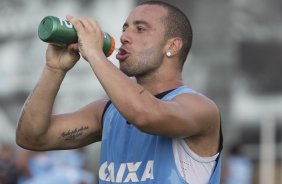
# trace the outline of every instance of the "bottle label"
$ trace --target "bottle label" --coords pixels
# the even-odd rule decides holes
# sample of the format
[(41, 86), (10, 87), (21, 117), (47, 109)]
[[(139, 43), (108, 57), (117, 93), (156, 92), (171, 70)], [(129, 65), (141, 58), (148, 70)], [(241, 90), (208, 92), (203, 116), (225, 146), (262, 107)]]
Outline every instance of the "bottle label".
[(64, 26), (71, 29), (73, 28), (73, 25), (68, 21), (64, 19), (60, 18), (59, 17), (60, 23), (61, 24), (59, 25)]

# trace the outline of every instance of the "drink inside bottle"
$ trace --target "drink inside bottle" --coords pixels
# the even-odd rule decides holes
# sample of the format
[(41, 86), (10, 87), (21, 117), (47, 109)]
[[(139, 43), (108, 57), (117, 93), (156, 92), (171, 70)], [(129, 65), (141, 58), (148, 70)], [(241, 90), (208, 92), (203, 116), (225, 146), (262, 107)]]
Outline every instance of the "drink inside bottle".
[[(73, 26), (69, 21), (56, 17), (52, 16), (48, 16), (44, 18), (43, 18), (39, 25), (38, 30), (38, 35), (41, 40), (45, 42), (58, 44), (61, 45), (67, 45), (71, 43), (77, 43), (78, 39), (76, 31)], [(114, 38), (109, 35), (108, 33), (104, 33), (104, 40), (103, 51), (107, 57), (111, 55), (114, 50), (115, 46), (115, 42)]]

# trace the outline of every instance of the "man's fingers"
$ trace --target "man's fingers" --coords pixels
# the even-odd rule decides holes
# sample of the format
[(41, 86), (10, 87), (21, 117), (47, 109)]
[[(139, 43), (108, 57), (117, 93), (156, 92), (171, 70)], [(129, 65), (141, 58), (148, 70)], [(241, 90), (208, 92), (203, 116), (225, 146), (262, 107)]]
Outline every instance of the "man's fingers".
[(75, 18), (75, 17), (69, 15), (65, 17), (67, 18), (67, 20), (72, 24), (77, 32), (83, 31), (84, 27), (85, 27), (82, 22), (81, 20)]
[(75, 17), (71, 15), (66, 15), (66, 19), (69, 20)]

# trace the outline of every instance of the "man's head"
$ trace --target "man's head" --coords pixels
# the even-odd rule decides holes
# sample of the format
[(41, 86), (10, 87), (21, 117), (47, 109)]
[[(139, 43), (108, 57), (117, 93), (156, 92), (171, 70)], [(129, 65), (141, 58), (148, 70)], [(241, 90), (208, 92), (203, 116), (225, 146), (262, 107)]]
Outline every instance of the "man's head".
[(141, 5), (157, 5), (161, 6), (167, 10), (167, 15), (164, 17), (163, 22), (165, 26), (165, 39), (169, 39), (175, 37), (180, 37), (182, 40), (182, 48), (180, 52), (179, 60), (184, 64), (185, 61), (187, 57), (189, 51), (191, 47), (193, 35), (191, 26), (190, 22), (185, 14), (179, 9), (167, 3), (159, 1), (148, 1), (140, 4)]
[[(191, 28), (188, 20), (182, 12), (176, 8), (163, 2), (149, 1), (137, 6), (129, 15), (123, 26), (123, 32), (121, 39), (122, 46), (116, 58), (120, 61), (120, 69), (129, 76), (136, 76), (134, 77), (143, 76), (149, 74), (158, 73), (157, 71), (163, 68), (162, 66), (166, 66), (172, 69), (172, 67), (178, 70), (181, 69), (191, 46), (192, 34)], [(170, 58), (174, 58), (175, 60), (179, 60), (179, 62), (170, 62), (164, 65), (163, 65), (163, 61), (170, 60)], [(171, 56), (166, 55), (167, 52), (171, 52)], [(168, 66), (167, 64), (172, 65), (173, 63), (173, 66)]]

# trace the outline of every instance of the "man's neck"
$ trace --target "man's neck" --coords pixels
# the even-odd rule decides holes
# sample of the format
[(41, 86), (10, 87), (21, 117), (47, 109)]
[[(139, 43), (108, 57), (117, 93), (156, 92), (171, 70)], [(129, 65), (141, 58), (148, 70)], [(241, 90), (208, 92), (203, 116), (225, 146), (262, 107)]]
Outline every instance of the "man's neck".
[(142, 86), (152, 94), (155, 95), (169, 90), (174, 89), (178, 87), (183, 85), (183, 82), (181, 77), (176, 77), (178, 78), (168, 79), (170, 78), (152, 79), (136, 78), (138, 84), (142, 85)]

